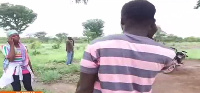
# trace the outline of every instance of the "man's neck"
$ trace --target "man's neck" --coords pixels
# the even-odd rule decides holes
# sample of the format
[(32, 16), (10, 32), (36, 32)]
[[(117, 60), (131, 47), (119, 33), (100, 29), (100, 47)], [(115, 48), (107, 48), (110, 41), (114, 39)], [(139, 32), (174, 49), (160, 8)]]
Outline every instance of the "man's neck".
[(125, 34), (126, 33), (135, 35), (140, 36), (147, 37), (148, 33), (149, 32), (145, 29), (133, 28), (129, 29), (124, 29)]
[(124, 27), (123, 31), (127, 33), (139, 36), (147, 37), (148, 35), (148, 27), (147, 26), (135, 25), (137, 24), (133, 25), (124, 25)]

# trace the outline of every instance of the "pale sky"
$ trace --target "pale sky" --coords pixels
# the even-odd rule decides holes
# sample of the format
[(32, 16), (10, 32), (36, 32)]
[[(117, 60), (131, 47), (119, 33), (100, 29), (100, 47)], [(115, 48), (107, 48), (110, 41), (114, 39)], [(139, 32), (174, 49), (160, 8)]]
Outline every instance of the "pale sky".
[[(131, 0), (89, 0), (88, 5), (78, 4), (73, 3), (72, 0), (0, 0), (0, 3), (10, 2), (8, 3), (23, 5), (31, 9), (38, 14), (36, 21), (27, 28), (22, 35), (23, 36), (29, 33), (33, 33), (41, 31), (47, 32), (49, 36), (53, 36), (60, 32), (64, 32), (68, 34), (73, 37), (77, 37), (82, 36), (83, 28), (81, 23), (87, 20), (96, 18), (101, 19), (105, 21), (104, 30), (105, 35), (121, 33), (120, 20), (120, 15), (121, 9), (124, 4)], [(197, 0), (148, 0), (155, 5), (157, 10), (156, 15), (157, 24), (166, 32), (170, 34), (174, 34), (183, 37), (193, 36), (200, 37), (200, 26), (198, 26), (200, 21), (200, 9), (198, 10), (193, 9), (196, 4)], [(0, 36), (5, 36), (4, 31), (0, 29)]]

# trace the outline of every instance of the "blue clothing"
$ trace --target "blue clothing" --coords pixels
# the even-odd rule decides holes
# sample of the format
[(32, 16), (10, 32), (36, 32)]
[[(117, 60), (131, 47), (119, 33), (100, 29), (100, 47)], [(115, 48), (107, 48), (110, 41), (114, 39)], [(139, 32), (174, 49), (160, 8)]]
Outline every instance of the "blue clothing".
[(67, 52), (67, 62), (66, 63), (67, 65), (72, 64), (74, 53), (73, 51), (69, 51), (71, 52)]

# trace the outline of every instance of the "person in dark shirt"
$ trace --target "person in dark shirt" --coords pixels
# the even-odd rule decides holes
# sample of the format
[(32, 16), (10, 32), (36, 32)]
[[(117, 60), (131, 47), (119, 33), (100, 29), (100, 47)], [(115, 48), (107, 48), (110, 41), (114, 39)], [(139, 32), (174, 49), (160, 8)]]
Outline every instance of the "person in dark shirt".
[(71, 65), (73, 60), (74, 52), (74, 39), (73, 41), (72, 37), (68, 37), (68, 39), (66, 43), (67, 59), (66, 65), (67, 63), (67, 65)]

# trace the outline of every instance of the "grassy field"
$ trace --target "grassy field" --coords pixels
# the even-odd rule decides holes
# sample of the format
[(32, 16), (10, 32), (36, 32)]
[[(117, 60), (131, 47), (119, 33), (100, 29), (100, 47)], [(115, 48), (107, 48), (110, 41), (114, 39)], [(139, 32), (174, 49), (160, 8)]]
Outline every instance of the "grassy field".
[[(75, 48), (74, 63), (73, 65), (67, 66), (65, 62), (66, 62), (66, 57), (65, 44), (62, 44), (60, 49), (52, 49), (52, 45), (54, 44), (42, 44), (41, 48), (40, 48), (36, 50), (41, 52), (41, 54), (39, 55), (35, 55), (37, 56), (32, 55), (32, 52), (35, 50), (29, 49), (29, 53), (31, 58), (31, 63), (32, 61), (33, 68), (40, 82), (49, 83), (54, 83), (60, 80), (65, 81), (67, 82), (65, 83), (73, 83), (77, 82), (77, 79), (73, 79), (78, 77), (73, 77), (73, 74), (78, 74), (80, 69), (80, 67), (79, 63), (83, 55), (84, 50), (87, 44), (76, 44)], [(188, 52), (188, 59), (200, 59), (200, 43), (168, 43), (165, 45), (177, 48), (179, 51), (183, 50)], [(0, 62), (3, 62), (4, 57), (3, 56), (0, 52)], [(0, 63), (0, 77), (2, 74), (2, 63)], [(11, 89), (7, 89), (5, 90), (9, 90)], [(45, 92), (48, 93), (50, 92)], [(30, 47), (29, 45), (28, 47)]]
[(179, 49), (177, 50), (179, 51), (187, 51), (188, 52), (187, 55), (190, 56), (186, 59), (194, 59), (199, 60), (200, 58), (200, 42), (185, 42), (181, 43), (168, 43), (165, 45)]
[[(70, 82), (73, 83), (78, 81), (73, 79), (74, 77), (71, 75), (69, 74), (78, 74), (80, 67), (79, 68), (79, 63), (83, 55), (83, 54), (85, 47), (88, 44), (76, 44), (75, 48), (74, 63), (73, 65), (67, 66), (66, 63), (66, 57), (65, 44), (62, 44), (60, 49), (52, 49), (53, 44), (42, 44), (41, 48), (40, 48), (36, 50), (41, 52), (41, 54), (35, 56), (32, 54), (34, 50), (33, 49), (29, 49), (29, 53), (33, 67), (34, 70), (36, 74), (37, 80), (38, 81), (46, 83), (54, 83), (60, 80), (65, 80), (65, 78), (67, 78), (66, 82)], [(0, 55), (0, 75), (1, 77), (3, 68), (2, 63), (4, 58), (4, 57), (1, 52)], [(9, 88), (5, 90), (10, 90), (10, 88)], [(1, 43), (0, 45), (2, 45)], [(30, 47), (29, 45), (28, 47)], [(49, 93), (48, 91), (47, 93)]]

